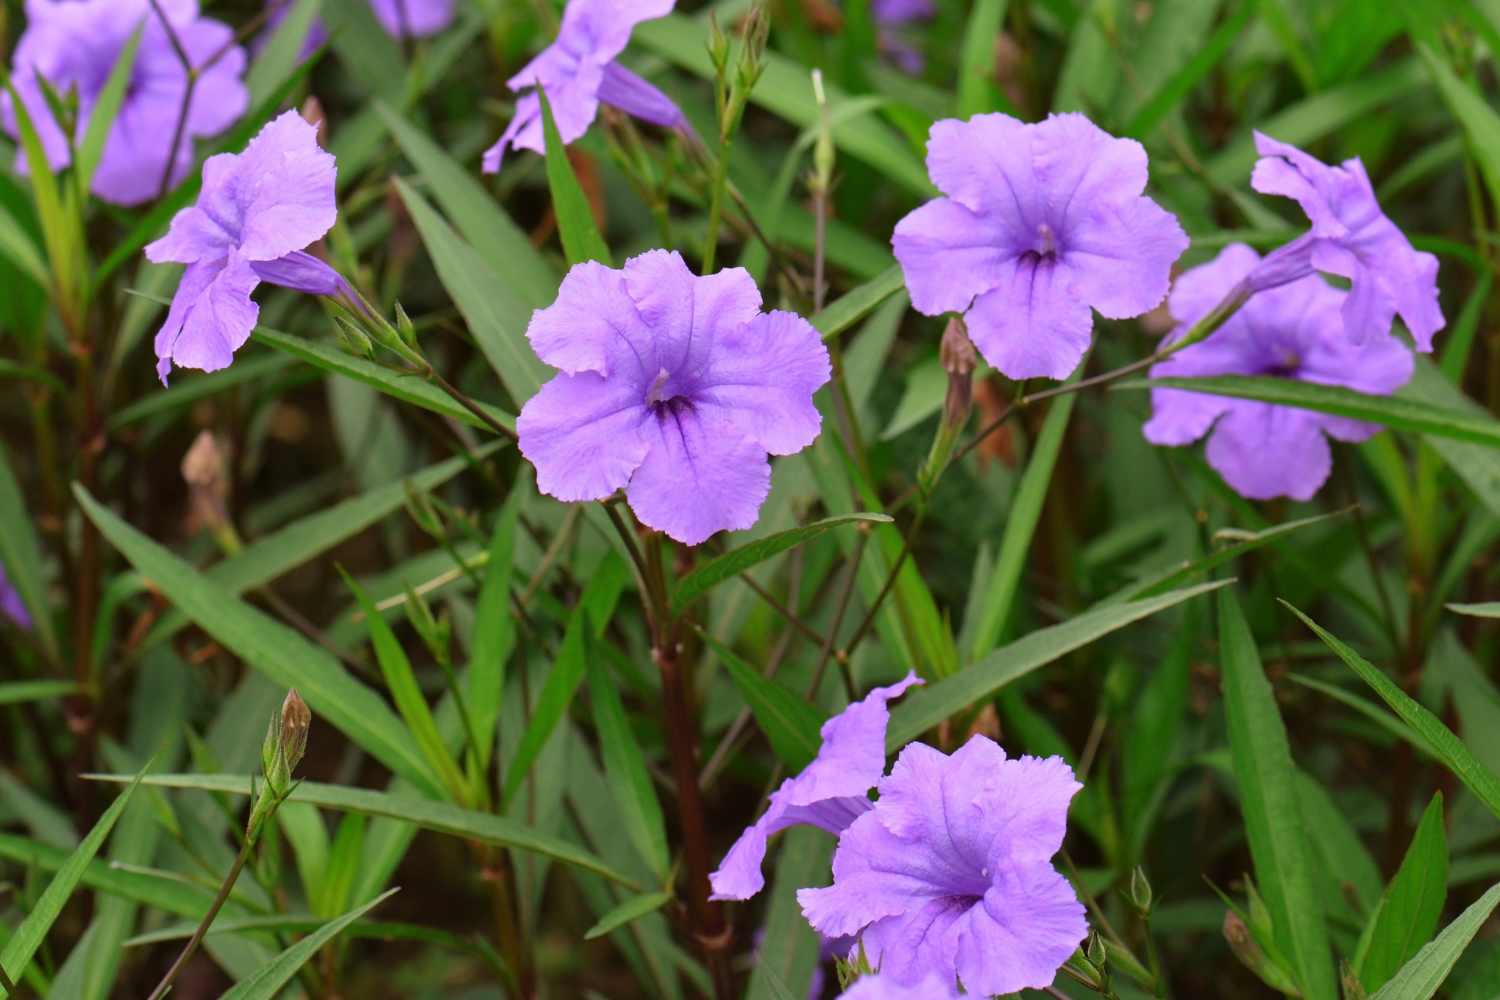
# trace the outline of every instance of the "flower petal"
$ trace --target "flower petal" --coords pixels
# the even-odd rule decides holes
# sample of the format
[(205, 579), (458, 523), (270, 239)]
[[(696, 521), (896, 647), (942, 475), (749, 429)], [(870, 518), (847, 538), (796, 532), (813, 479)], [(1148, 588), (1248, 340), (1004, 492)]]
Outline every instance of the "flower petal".
[(371, 0), (371, 5), (376, 16), (389, 34), (396, 37), (427, 37), (446, 29), (454, 18), (454, 0)]
[(831, 372), (829, 354), (812, 324), (794, 313), (776, 311), (760, 315), (717, 340), (695, 397), (699, 404), (719, 409), (742, 433), (774, 455), (792, 454), (811, 444), (819, 434), (822, 419), (811, 397), (829, 380)]
[(540, 360), (567, 373), (595, 372), (599, 375), (632, 379), (639, 386), (639, 401), (644, 404), (648, 385), (659, 369), (654, 333), (643, 324), (634, 301), (627, 292), (624, 274), (591, 260), (572, 267), (563, 280), (553, 305), (535, 311), (527, 328), (527, 337)]
[(741, 435), (734, 426), (710, 413), (701, 415), (688, 407), (675, 410), (664, 409), (644, 432), (650, 443), (648, 453), (628, 485), (627, 499), (640, 521), (687, 545), (699, 544), (718, 531), (752, 528), (770, 488), (770, 468), (764, 448)]
[(709, 276), (695, 276), (677, 251), (653, 250), (629, 259), (623, 267), (625, 286), (642, 319), (655, 335), (658, 365), (679, 381), (696, 383), (715, 354), (715, 345), (758, 316), (762, 300), (754, 280), (744, 268), (728, 268)]
[(893, 252), (901, 266), (914, 309), (928, 316), (967, 309), (975, 297), (997, 286), (1019, 251), (1004, 243), (1004, 228), (995, 218), (975, 212), (954, 199), (937, 198), (911, 212), (896, 224), (892, 239)]
[(927, 152), (927, 169), (934, 184), (949, 198), (976, 213), (997, 217), (1009, 244), (1030, 242), (1038, 225), (1046, 220), (1046, 196), (1037, 177), (1032, 154), (1034, 127), (1002, 113), (979, 114), (965, 121), (950, 119), (939, 120), (930, 128)]
[(1072, 955), (1089, 932), (1084, 910), (1068, 880), (1048, 866), (1027, 866), (1001, 877), (979, 905), (969, 908), (955, 925), (958, 976), (968, 991), (982, 996), (1017, 993), (1023, 989), (1041, 989), (1050, 986), (1060, 968)]
[(1057, 231), (1072, 234), (1075, 226), (1086, 225), (1099, 207), (1126, 204), (1143, 194), (1148, 179), (1147, 152), (1138, 141), (1113, 137), (1080, 113), (1054, 114), (1032, 127), (1031, 151), (1037, 181), (1046, 196), (1048, 217)]
[(298, 251), (273, 261), (252, 261), (251, 266), (261, 280), (281, 287), (316, 295), (335, 296), (349, 290), (349, 286), (340, 274), (322, 260), (303, 251)]
[(276, 260), (292, 252), (302, 250), (328, 233), (338, 217), (335, 196), (336, 164), (333, 156), (319, 148), (316, 129), (292, 110), (269, 122), (247, 146), (225, 193), (241, 208), (243, 223), (240, 239), (241, 254), (252, 260)]
[(600, 101), (625, 112), (638, 119), (666, 128), (688, 128), (688, 123), (680, 108), (665, 94), (653, 85), (617, 62), (611, 62), (605, 66), (597, 95)]
[(1171, 284), (1171, 266), (1187, 248), (1190, 241), (1175, 217), (1148, 198), (1138, 197), (1117, 205), (1103, 204), (1090, 213), (1088, 220), (1070, 227), (1063, 256), (1072, 274), (1074, 285), (1087, 303), (1104, 316), (1113, 319), (1133, 318), (1153, 309), (1163, 301)]
[(1009, 378), (1022, 379), (1034, 377), (1065, 378), (1079, 365), (1091, 340), (1092, 316), (1088, 305), (1073, 287), (1069, 268), (1063, 263), (1027, 256), (1006, 263), (994, 288), (977, 298), (965, 316), (971, 339), (987, 361)]
[(164, 384), (173, 365), (211, 372), (225, 368), (232, 362), (234, 352), (247, 341), (258, 319), (258, 307), (250, 297), (260, 280), (247, 261), (232, 255), (219, 261), (190, 264), (184, 272), (163, 326), (155, 338), (155, 350), (159, 360), (158, 373)]
[(517, 421), (519, 451), (537, 468), (538, 490), (561, 501), (603, 500), (628, 483), (645, 458), (650, 444), (650, 416), (637, 386), (630, 380), (606, 379), (592, 372), (559, 375), (548, 382), (524, 405)]
[(1309, 500), (1327, 479), (1331, 469), (1331, 452), (1316, 415), (1306, 411), (1237, 399), (1223, 418), (1218, 421), (1205, 449), (1208, 462), (1238, 492), (1249, 499), (1264, 500), (1285, 496), (1298, 500)]

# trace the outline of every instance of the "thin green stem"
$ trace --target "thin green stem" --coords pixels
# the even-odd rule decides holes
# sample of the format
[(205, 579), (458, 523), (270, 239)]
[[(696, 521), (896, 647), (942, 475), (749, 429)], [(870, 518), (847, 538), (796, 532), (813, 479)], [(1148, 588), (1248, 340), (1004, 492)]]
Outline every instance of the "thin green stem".
[(717, 155), (713, 160), (709, 196), (709, 205), (702, 257), (702, 274), (707, 275), (713, 273), (716, 261), (717, 244), (721, 225), (724, 197), (726, 192), (728, 177), (729, 137), (721, 137)]

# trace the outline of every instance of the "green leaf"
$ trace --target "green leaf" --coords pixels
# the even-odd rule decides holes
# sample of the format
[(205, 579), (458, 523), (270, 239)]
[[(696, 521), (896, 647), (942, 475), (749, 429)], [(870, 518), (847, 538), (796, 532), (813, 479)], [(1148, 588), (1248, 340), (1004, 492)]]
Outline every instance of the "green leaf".
[(1287, 603), (1290, 609), (1347, 665), (1386, 702), (1389, 707), (1427, 743), (1440, 761), (1468, 787), (1491, 812), (1500, 818), (1500, 780), (1473, 755), (1459, 738), (1430, 711), (1405, 693), (1388, 677), (1348, 646), (1318, 625), (1299, 610)]
[(275, 1000), (283, 988), (314, 955), (354, 922), (394, 895), (400, 889), (391, 889), (375, 899), (350, 911), (343, 916), (326, 924), (288, 948), (250, 977), (238, 983), (222, 995), (221, 1000)]
[(1500, 885), (1496, 885), (1466, 909), (1431, 942), (1427, 944), (1384, 986), (1370, 1000), (1430, 1000), (1436, 993), (1470, 942), (1500, 903)]
[[(283, 354), (263, 353), (252, 357), (238, 358), (231, 367), (211, 373), (196, 373), (183, 377), (175, 377), (170, 387), (143, 396), (129, 404), (112, 411), (106, 419), (110, 430), (117, 430), (152, 416), (183, 410), (196, 401), (213, 396), (230, 388), (281, 373), (293, 365), (295, 360)], [(307, 377), (316, 378), (316, 373), (306, 372)]]
[(0, 705), (18, 704), (64, 697), (77, 693), (78, 687), (75, 683), (68, 681), (35, 680), (0, 683)]
[(654, 912), (671, 901), (675, 897), (671, 891), (660, 891), (630, 898), (606, 914), (584, 934), (584, 940), (593, 940), (610, 933), (639, 918)]
[(1461, 80), (1449, 65), (1440, 47), (1436, 23), (1424, 28), (1430, 13), (1425, 4), (1420, 9), (1407, 0), (1404, 5), (1408, 22), (1412, 25), (1416, 50), (1443, 99), (1464, 130), (1468, 143), (1493, 199), (1500, 204), (1500, 118), (1488, 101), (1474, 86)]
[[(488, 425), (443, 391), (415, 375), (398, 372), (368, 360), (350, 355), (329, 344), (309, 340), (260, 326), (253, 334), (255, 340), (298, 358), (320, 369), (370, 386), (391, 397), (488, 432)], [(488, 404), (478, 403), (501, 426), (514, 428), (514, 417)]]
[(957, 96), (957, 118), (966, 119), (974, 115), (996, 109), (995, 92), (996, 42), (1001, 34), (1008, 0), (976, 0), (965, 27), (960, 51)]
[[(429, 799), (337, 785), (305, 781), (299, 782), (289, 800), (366, 816), (389, 817), (440, 833), (536, 854), (594, 873), (636, 892), (643, 891), (636, 881), (614, 870), (598, 857), (567, 841), (538, 832), (525, 825), (506, 818)], [(252, 790), (252, 777), (235, 775), (181, 773), (146, 776), (141, 783), (153, 786), (248, 796)], [(119, 782), (128, 780), (123, 775), (88, 774), (91, 780)]]
[(1252, 376), (1217, 376), (1197, 378), (1166, 377), (1125, 384), (1122, 388), (1175, 388), (1289, 406), (1342, 416), (1399, 429), (1500, 448), (1500, 422), (1477, 413), (1439, 407), (1409, 398), (1374, 396), (1338, 386), (1321, 385), (1281, 378)]
[(1285, 730), (1270, 683), (1264, 674), (1255, 643), (1232, 591), (1219, 593), (1219, 634), (1226, 720), (1233, 765), (1256, 878), (1271, 914), (1277, 942), (1293, 962), (1305, 995), (1311, 1000), (1333, 1000), (1338, 996), (1321, 902), (1316, 893), (1311, 848), (1298, 800), (1296, 777)]
[[(831, 131), (837, 148), (875, 168), (881, 175), (925, 199), (935, 193), (920, 159), (891, 129), (876, 121), (836, 123)], [(751, 102), (803, 128), (814, 126), (820, 119), (820, 110), (813, 95), (805, 67), (771, 50), (765, 54), (765, 71), (751, 95)], [(633, 41), (704, 79), (713, 80), (715, 70), (704, 43), (703, 23), (683, 15), (674, 14), (638, 25), (633, 33)], [(835, 118), (841, 104), (851, 99), (836, 87), (824, 84), (830, 116)]]
[(989, 581), (982, 587), (981, 618), (974, 630), (970, 659), (982, 658), (1002, 639), (1018, 592), (1027, 557), (1078, 393), (1070, 393), (1055, 400), (1049, 409), (1008, 513), (1000, 549)]
[(111, 72), (92, 109), (83, 139), (77, 150), (78, 183), (82, 190), (89, 190), (109, 135), (113, 128), (128, 86), (131, 81), (138, 50), (145, 27), (143, 22), (131, 35), (117, 57)]
[(18, 483), (11, 468), (6, 448), (0, 444), (0, 564), (32, 618), (34, 630), (48, 656), (55, 660), (60, 656), (54, 625), (46, 598), (41, 546)]
[(489, 558), (475, 609), (475, 623), (471, 638), (471, 651), (466, 700), (479, 746), (474, 748), (481, 771), (487, 771), (494, 748), (494, 735), (499, 716), (507, 663), (515, 647), (516, 630), (510, 606), (516, 532), (520, 514), (529, 486), (518, 481), (497, 516), (489, 550)]
[(870, 524), (891, 523), (892, 518), (884, 514), (856, 513), (832, 517), (800, 527), (789, 529), (755, 540), (721, 555), (692, 571), (677, 584), (672, 596), (672, 615), (680, 615), (685, 608), (719, 584), (744, 572), (762, 562), (806, 542), (839, 525), (866, 523)]
[[(1427, 442), (1470, 489), (1491, 514), (1500, 517), (1500, 465), (1490, 447), (1429, 435)], [(1400, 397), (1419, 403), (1459, 412), (1480, 423), (1492, 422), (1490, 415), (1449, 381), (1429, 359), (1419, 356), (1412, 380), (1400, 390)]]
[(813, 973), (821, 963), (821, 939), (803, 917), (796, 895), (799, 890), (827, 878), (834, 840), (821, 831), (807, 826), (797, 826), (780, 835), (776, 864), (772, 865), (764, 925), (765, 931), (750, 978), (746, 1000), (782, 1000), (791, 986), (799, 989), (798, 997), (807, 998)]
[(1029, 634), (998, 649), (954, 675), (910, 692), (892, 712), (886, 744), (891, 753), (917, 738), (928, 729), (965, 710), (977, 706), (1004, 687), (1055, 660), (1125, 626), (1227, 585), (1230, 581), (1217, 581), (1144, 600), (1091, 609), (1064, 622)]
[(300, 634), (237, 599), (233, 591), (192, 568), (98, 503), (81, 485), (75, 484), (74, 493), (80, 506), (108, 540), (192, 620), (251, 666), (283, 687), (296, 687), (320, 720), (329, 721), (385, 765), (435, 795), (438, 791), (424, 760), (414, 748), (401, 723), (373, 691), (354, 680), (331, 654), (303, 638)]
[(457, 235), (441, 217), (414, 189), (398, 178), (393, 180), (425, 245), (443, 285), (463, 315), (471, 335), (510, 396), (519, 405), (535, 395), (550, 371), (539, 361), (524, 335), (533, 310), (512, 292), (510, 283), (499, 277), (496, 269), (502, 262), (491, 263)]
[[(179, 916), (190, 917), (202, 915), (212, 900), (213, 892), (181, 881), (173, 875), (120, 870), (97, 858), (86, 866), (80, 878), (80, 884), (99, 892), (135, 901)], [(71, 852), (16, 835), (0, 833), (0, 857), (24, 866), (42, 871), (60, 871), (70, 860)]]
[(657, 876), (665, 878), (668, 872), (669, 852), (662, 809), (653, 785), (646, 758), (633, 731), (614, 679), (609, 672), (602, 657), (588, 657), (586, 661), (588, 688), (597, 737), (612, 797), (624, 822), (626, 834)]
[[(1259, 7), (1253, 0), (1241, 0), (1236, 10), (1205, 40), (1195, 39), (1192, 57), (1167, 78), (1150, 97), (1134, 113), (1123, 130), (1124, 134), (1139, 139), (1148, 137), (1183, 100), (1221, 61), (1244, 32)], [(1170, 12), (1159, 9), (1157, 17)]]
[(469, 793), (467, 784), (442, 737), (406, 654), (390, 625), (355, 580), (340, 567), (340, 572), (364, 612), (367, 629), (389, 692), (410, 733), (426, 759), (433, 783), (444, 787), (453, 801), (465, 803)]
[(292, 75), (303, 60), (303, 50), (313, 23), (320, 12), (322, 0), (293, 0), (285, 8), (285, 12), (279, 24), (269, 31), (269, 40), (260, 48), (246, 76), (251, 106), (258, 106), (271, 97)]
[(1373, 993), (1393, 977), (1436, 932), (1445, 901), (1448, 872), (1448, 851), (1445, 834), (1442, 794), (1436, 793), (1425, 811), (1401, 865), (1384, 892), (1362, 936), (1353, 967), (1366, 991)]
[(736, 688), (744, 699), (777, 756), (791, 771), (798, 771), (812, 761), (821, 746), (820, 729), (827, 717), (817, 707), (770, 678), (764, 677), (727, 647), (703, 631), (703, 640), (723, 662)]
[(47, 288), (49, 283), (47, 264), (41, 250), (36, 244), (30, 232), (7, 210), (0, 208), (0, 253), (41, 288)]
[(577, 179), (552, 113), (551, 106), (543, 88), (535, 90), (539, 98), (546, 146), (545, 166), (559, 233), (569, 265), (574, 265), (592, 260), (612, 267), (612, 258), (607, 244), (595, 223), (591, 207)]
[(559, 279), (549, 262), (532, 246), (530, 239), (475, 178), (472, 168), (455, 162), (436, 142), (381, 101), (373, 105), (404, 153), (424, 179), (428, 190), (465, 238), (485, 261), (504, 262), (503, 273), (517, 297), (536, 309), (550, 304)]
[(1487, 618), (1500, 618), (1500, 602), (1489, 602), (1485, 603), (1468, 604), (1452, 603), (1447, 605), (1448, 609), (1457, 613), (1471, 616)]
[(826, 341), (857, 323), (872, 312), (891, 296), (904, 291), (905, 279), (900, 265), (894, 265), (874, 278), (852, 289), (811, 317), (810, 321)]
[(137, 774), (103, 814), (88, 834), (62, 865), (0, 953), (0, 965), (13, 983), (20, 979), (49, 931), (124, 810), (142, 779), (142, 774)]

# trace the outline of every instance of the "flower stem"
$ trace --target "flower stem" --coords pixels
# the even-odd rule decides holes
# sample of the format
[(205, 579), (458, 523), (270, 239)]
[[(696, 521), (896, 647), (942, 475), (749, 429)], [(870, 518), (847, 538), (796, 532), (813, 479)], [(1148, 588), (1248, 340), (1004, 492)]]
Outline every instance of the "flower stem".
[(716, 261), (717, 245), (722, 216), (724, 198), (727, 186), (729, 140), (726, 136), (720, 142), (717, 154), (713, 162), (709, 198), (709, 204), (704, 245), (702, 256), (702, 274), (707, 275), (713, 273)]

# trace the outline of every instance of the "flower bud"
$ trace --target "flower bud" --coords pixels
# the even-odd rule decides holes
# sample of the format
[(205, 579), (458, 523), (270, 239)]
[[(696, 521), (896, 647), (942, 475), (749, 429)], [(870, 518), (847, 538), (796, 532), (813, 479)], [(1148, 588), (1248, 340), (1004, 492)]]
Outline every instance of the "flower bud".
[(1130, 893), (1133, 904), (1143, 914), (1149, 914), (1153, 900), (1153, 891), (1144, 869), (1140, 866), (1136, 866), (1131, 873)]
[(229, 486), (225, 458), (213, 433), (206, 429), (201, 431), (182, 459), (180, 471), (190, 493), (189, 532), (207, 529), (218, 535), (230, 528), (226, 502), (228, 498)]
[(1233, 911), (1227, 911), (1223, 925), (1223, 934), (1233, 954), (1244, 966), (1252, 971), (1268, 986), (1288, 995), (1298, 995), (1298, 988), (1292, 976), (1267, 956), (1242, 918)]
[(939, 427), (927, 459), (919, 473), (918, 482), (924, 494), (930, 493), (950, 460), (957, 440), (968, 420), (973, 407), (973, 373), (977, 365), (977, 356), (962, 319), (956, 317), (950, 320), (940, 343), (940, 363), (948, 375), (948, 385)]
[(299, 765), (305, 754), (312, 716), (310, 710), (294, 687), (289, 691), (283, 702), (280, 718), (280, 742), (282, 752), (288, 771), (292, 771)]

